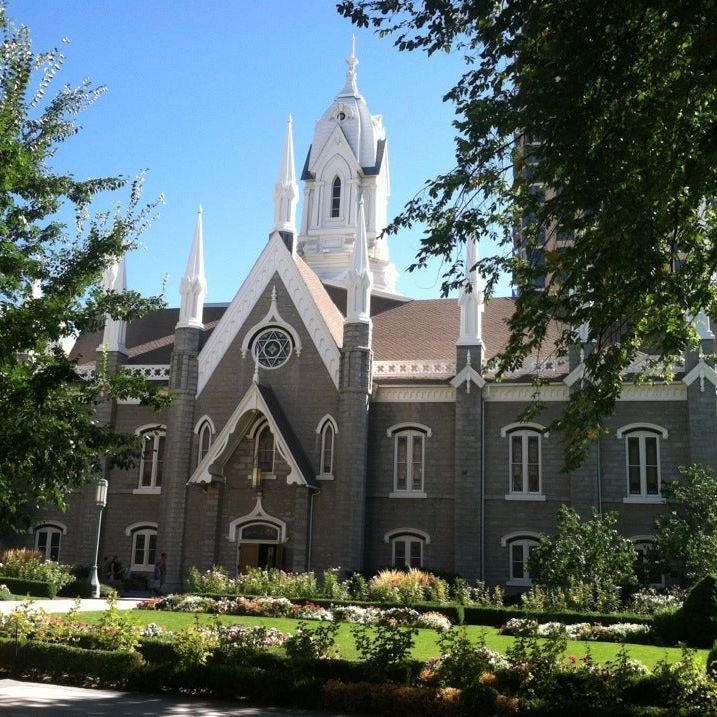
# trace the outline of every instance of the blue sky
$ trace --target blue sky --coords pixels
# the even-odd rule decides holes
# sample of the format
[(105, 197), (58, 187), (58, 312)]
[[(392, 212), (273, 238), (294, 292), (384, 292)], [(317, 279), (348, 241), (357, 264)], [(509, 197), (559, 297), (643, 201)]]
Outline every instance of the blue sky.
[[(230, 301), (265, 243), (273, 217), (272, 193), (278, 172), (287, 117), (293, 115), (297, 173), (303, 164), (316, 122), (343, 86), (352, 33), (356, 33), (358, 84), (373, 114), (383, 114), (388, 137), (392, 188), (389, 213), (394, 216), (431, 176), (451, 168), (453, 157), (453, 108), (441, 100), (464, 69), (460, 55), (425, 56), (397, 52), (390, 39), (380, 39), (368, 30), (358, 30), (337, 14), (332, 0), (181, 0), (102, 2), (98, 0), (9, 0), (8, 14), (19, 24), (30, 26), (35, 51), (57, 47), (65, 37), (71, 43), (62, 47), (67, 59), (56, 87), (64, 83), (76, 84), (87, 77), (108, 87), (107, 93), (79, 118), (84, 130), (63, 145), (55, 160), (58, 168), (72, 171), (78, 178), (118, 174), (132, 176), (147, 168), (145, 198), (166, 195), (159, 218), (143, 239), (143, 248), (128, 257), (128, 284), (145, 294), (158, 293), (167, 274), (166, 298), (170, 305), (178, 305), (178, 286), (185, 267), (199, 203), (203, 206), (208, 302)], [(438, 261), (418, 274), (405, 272), (419, 246), (419, 228), (390, 239), (391, 257), (401, 274), (399, 291), (423, 299), (439, 295), (442, 270)], [(497, 293), (509, 292), (506, 284)]]

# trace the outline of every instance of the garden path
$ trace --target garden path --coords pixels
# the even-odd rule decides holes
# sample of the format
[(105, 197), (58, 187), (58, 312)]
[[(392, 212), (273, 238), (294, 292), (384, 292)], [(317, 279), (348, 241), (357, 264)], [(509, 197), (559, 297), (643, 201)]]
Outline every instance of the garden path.
[(282, 717), (345, 717), (337, 713), (273, 708), (240, 706), (236, 703), (173, 696), (71, 687), (41, 683), (23, 682), (3, 678), (0, 682), (0, 713), (5, 717), (81, 717), (152, 717), (159, 715), (166, 717)]

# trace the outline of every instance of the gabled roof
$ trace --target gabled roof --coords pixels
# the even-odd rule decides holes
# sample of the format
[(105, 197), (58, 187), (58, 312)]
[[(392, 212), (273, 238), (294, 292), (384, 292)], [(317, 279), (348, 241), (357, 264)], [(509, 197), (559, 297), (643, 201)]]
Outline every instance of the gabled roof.
[(313, 468), (284, 414), (274, 393), (270, 388), (253, 383), (250, 387), (214, 441), (211, 447), (190, 478), (188, 483), (210, 483), (215, 477), (222, 479), (224, 466), (233, 454), (240, 441), (262, 416), (266, 419), (273, 434), (278, 451), (291, 469), (287, 482), (306, 485), (314, 488), (318, 488)]
[[(297, 258), (293, 257), (282, 240), (278, 232), (274, 232), (209, 339), (199, 355), (198, 394), (204, 388), (229, 347), (243, 328), (250, 313), (276, 273), (280, 276), (334, 384), (338, 387), (339, 379), (340, 356), (336, 322), (315, 283), (308, 284)], [(317, 304), (317, 300), (321, 305), (321, 310)]]

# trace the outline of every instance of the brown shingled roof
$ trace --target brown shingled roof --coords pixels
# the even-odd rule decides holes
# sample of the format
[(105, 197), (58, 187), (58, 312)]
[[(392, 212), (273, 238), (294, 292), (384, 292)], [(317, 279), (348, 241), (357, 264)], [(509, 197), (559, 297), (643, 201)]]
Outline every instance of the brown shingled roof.
[[(179, 308), (169, 308), (150, 312), (137, 320), (130, 322), (127, 328), (126, 343), (128, 351), (128, 365), (140, 365), (144, 364), (159, 365), (169, 364), (174, 343), (174, 334), (179, 315)], [(70, 353), (71, 357), (76, 358), (79, 365), (91, 364), (95, 362), (97, 349), (102, 339), (103, 331), (84, 333), (79, 336)], [(205, 343), (226, 309), (228, 305), (210, 305), (204, 307), (203, 317), (205, 325), (201, 345)]]
[(316, 275), (304, 261), (300, 256), (295, 257), (296, 264), (308, 288), (317, 307), (328, 327), (331, 334), (339, 347), (342, 347), (343, 335), (343, 316), (327, 292), (324, 286)]
[[(382, 361), (438, 360), (455, 361), (456, 343), (460, 333), (460, 308), (457, 299), (433, 299), (429, 300), (414, 300), (373, 317), (373, 345), (375, 360)], [(486, 360), (505, 350), (509, 334), (506, 322), (514, 310), (514, 299), (506, 297), (494, 297), (487, 302), (482, 316), (482, 333), (486, 351)], [(548, 344), (552, 345), (557, 337), (558, 325), (552, 325), (548, 333)]]

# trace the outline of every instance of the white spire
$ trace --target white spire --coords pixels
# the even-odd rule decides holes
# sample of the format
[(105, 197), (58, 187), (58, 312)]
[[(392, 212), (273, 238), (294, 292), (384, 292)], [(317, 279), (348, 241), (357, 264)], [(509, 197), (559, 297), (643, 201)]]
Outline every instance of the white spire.
[(358, 204), (358, 220), (359, 224), (357, 238), (354, 244), (352, 263), (347, 273), (347, 312), (346, 323), (363, 322), (370, 322), (370, 301), (372, 282), (372, 278), (369, 261), (363, 196), (360, 196)]
[(710, 318), (702, 307), (693, 321), (694, 325), (698, 332), (701, 340), (711, 340), (715, 338), (710, 326)]
[(355, 47), (355, 35), (352, 35), (352, 43), (351, 56), (346, 61), (348, 68), (345, 86), (339, 94), (338, 97), (345, 96), (350, 96), (359, 97), (359, 92), (357, 87), (356, 74), (355, 69), (359, 62), (356, 56)]
[[(102, 342), (98, 347), (97, 351), (116, 352), (127, 354), (126, 342), (126, 322), (122, 320), (116, 320), (106, 315)], [(104, 273), (101, 286), (104, 291), (118, 293), (126, 291), (127, 287), (125, 261), (124, 256), (106, 269)]]
[(281, 165), (277, 182), (274, 189), (275, 213), (272, 231), (282, 231), (296, 234), (296, 211), (298, 196), (298, 187), (296, 182), (292, 127), (292, 117), (289, 115)]
[(181, 298), (178, 328), (184, 327), (203, 328), (202, 316), (204, 299), (207, 292), (207, 286), (204, 269), (203, 242), (202, 209), (200, 204), (195, 231), (185, 274), (180, 283), (180, 292)]
[(476, 239), (471, 239), (466, 242), (466, 262), (465, 266), (466, 274), (465, 283), (459, 300), (460, 308), (460, 334), (457, 345), (483, 345), (482, 337), (481, 316), (483, 309), (483, 295), (482, 286), (475, 267), (478, 257), (478, 247)]

